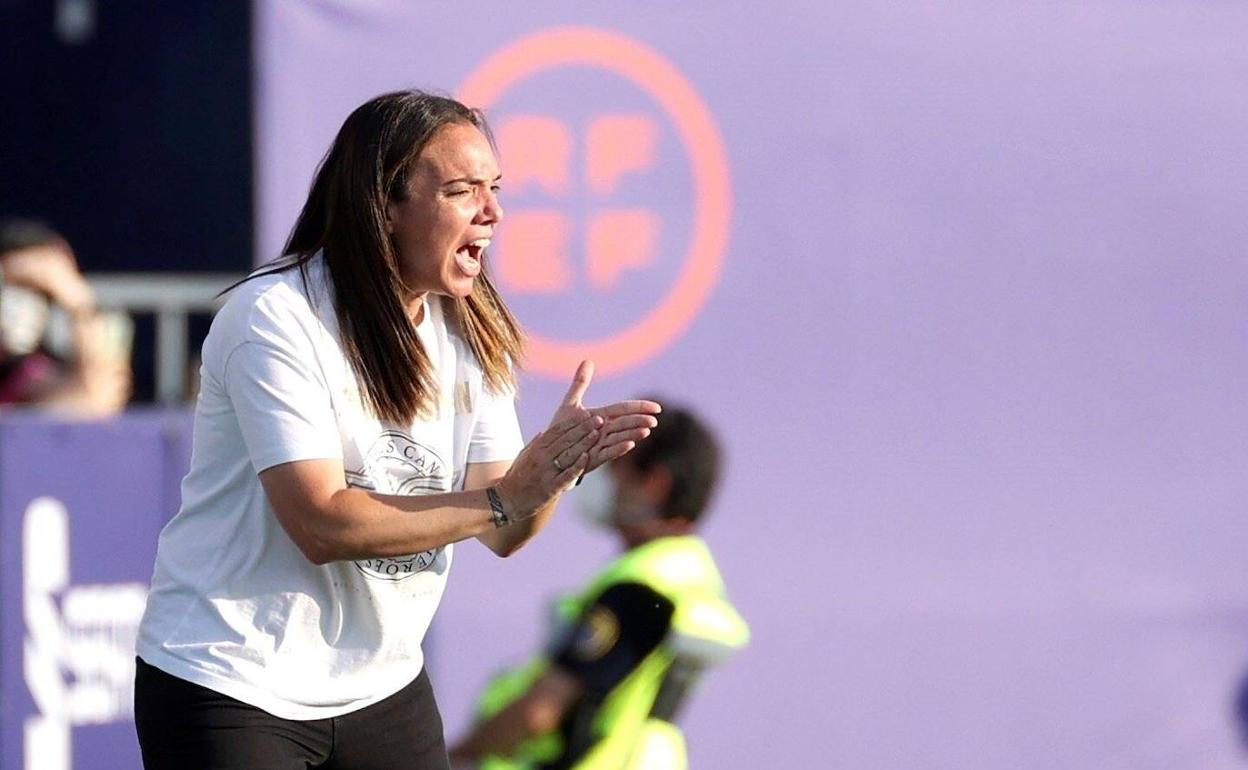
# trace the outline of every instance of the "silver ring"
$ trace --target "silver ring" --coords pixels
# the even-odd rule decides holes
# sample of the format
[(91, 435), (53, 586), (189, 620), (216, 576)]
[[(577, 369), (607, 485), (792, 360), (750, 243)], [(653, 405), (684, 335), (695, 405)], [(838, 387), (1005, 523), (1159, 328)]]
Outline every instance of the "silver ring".
[(559, 472), (563, 472), (565, 469), (558, 461), (558, 456), (556, 455), (552, 460), (554, 466)]

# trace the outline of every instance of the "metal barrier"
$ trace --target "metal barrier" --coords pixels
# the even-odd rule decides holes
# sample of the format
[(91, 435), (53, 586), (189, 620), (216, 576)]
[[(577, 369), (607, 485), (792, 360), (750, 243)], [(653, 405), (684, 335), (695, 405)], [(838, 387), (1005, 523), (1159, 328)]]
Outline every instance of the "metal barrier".
[(96, 293), (99, 305), (103, 308), (123, 310), (130, 314), (152, 313), (156, 320), (155, 361), (155, 401), (165, 405), (172, 405), (181, 401), (186, 388), (186, 366), (189, 360), (188, 341), (188, 316), (197, 313), (212, 313), (221, 305), (217, 294), (245, 276), (238, 274), (211, 273), (199, 274), (154, 273), (113, 273), (88, 275), (87, 279)]

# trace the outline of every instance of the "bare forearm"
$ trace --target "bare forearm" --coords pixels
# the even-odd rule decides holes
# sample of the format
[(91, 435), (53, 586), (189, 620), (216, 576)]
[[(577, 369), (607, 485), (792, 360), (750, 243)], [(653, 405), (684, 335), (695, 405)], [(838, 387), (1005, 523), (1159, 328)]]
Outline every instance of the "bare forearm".
[(385, 495), (352, 488), (336, 491), (325, 503), (326, 509), (317, 515), (302, 517), (300, 523), (304, 551), (315, 563), (405, 555), (433, 549), (495, 529), (490, 507), (484, 490), (413, 496)]
[(464, 760), (479, 760), (489, 755), (509, 756), (530, 734), (521, 714), (512, 705), (485, 722), (476, 725), (471, 732), (450, 748), (449, 753), (452, 758)]
[(554, 729), (563, 715), (559, 703), (535, 703), (531, 698), (523, 698), (510, 704), (491, 717), (475, 725), (470, 732), (449, 749), (452, 758), (464, 760), (477, 760), (493, 755), (504, 757), (511, 756), (525, 740)]
[(493, 486), (499, 491), (500, 499), (504, 506), (504, 513), (511, 519), (511, 523), (500, 528), (489, 530), (478, 535), (478, 540), (496, 554), (503, 557), (510, 556), (538, 534), (552, 517), (562, 492), (557, 491), (536, 508), (525, 515), (520, 511), (513, 509), (514, 504), (504, 480), (512, 465), (511, 461), (489, 463), (469, 464), (465, 479), (465, 489), (484, 489)]
[(514, 553), (540, 532), (552, 517), (558, 500), (558, 496), (552, 502), (541, 508), (530, 518), (512, 522), (500, 528), (491, 528), (479, 534), (478, 539), (497, 555), (506, 557)]
[[(484, 484), (466, 483), (467, 491), (417, 496), (386, 495), (342, 486), (344, 474), (341, 459), (320, 459), (289, 462), (260, 472), (261, 483), (280, 523), (310, 562), (322, 564), (334, 561), (405, 555), (432, 549), (494, 530), (497, 520)], [(602, 419), (590, 415), (560, 422), (525, 447), (513, 463), (488, 463), (480, 470), (468, 464), (466, 482), (474, 482), (474, 478), (493, 481), (510, 524), (499, 529), (517, 528), (490, 547), (505, 556), (534, 534), (548, 519), (560, 494), (583, 471)], [(560, 454), (577, 459), (562, 464), (557, 461)], [(523, 523), (540, 516), (539, 522)]]
[(511, 756), (520, 744), (531, 737), (546, 733), (557, 728), (571, 704), (581, 695), (582, 687), (576, 679), (561, 670), (552, 668), (543, 674), (524, 695), (493, 715), (476, 724), (469, 733), (451, 749), (452, 758), (477, 760), (490, 755)]

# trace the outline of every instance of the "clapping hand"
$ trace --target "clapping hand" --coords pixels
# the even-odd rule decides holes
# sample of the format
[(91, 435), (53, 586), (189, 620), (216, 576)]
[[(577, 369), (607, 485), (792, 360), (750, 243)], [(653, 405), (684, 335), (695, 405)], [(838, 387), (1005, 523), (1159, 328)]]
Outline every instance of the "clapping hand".
[(593, 363), (587, 360), (581, 363), (565, 396), (552, 417), (549, 427), (538, 435), (522, 450), (498, 485), (510, 515), (517, 520), (527, 519), (546, 507), (582, 475), (627, 453), (657, 425), (656, 415), (662, 410), (658, 403), (645, 400), (622, 401), (601, 407), (587, 408), (581, 403), (593, 376)]
[(579, 417), (591, 416), (602, 419), (596, 441), (589, 450), (583, 473), (587, 473), (612, 460), (617, 459), (633, 449), (638, 441), (644, 439), (657, 424), (657, 416), (661, 411), (661, 405), (654, 401), (642, 400), (626, 400), (599, 407), (587, 408), (582, 402), (594, 374), (594, 363), (585, 359), (579, 365), (567, 394), (552, 417), (551, 426)]

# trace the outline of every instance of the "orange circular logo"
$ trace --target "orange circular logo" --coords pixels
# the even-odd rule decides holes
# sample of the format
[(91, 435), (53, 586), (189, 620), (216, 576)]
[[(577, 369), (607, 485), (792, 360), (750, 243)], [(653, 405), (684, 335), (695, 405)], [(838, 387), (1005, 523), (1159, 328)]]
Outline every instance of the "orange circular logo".
[[(723, 143), (708, 110), (684, 76), (661, 55), (633, 39), (594, 28), (570, 27), (542, 31), (515, 42), (494, 53), (467, 78), (458, 93), (464, 103), (488, 110), (520, 82), (536, 75), (572, 69), (596, 69), (622, 78), (650, 99), (674, 129), (690, 172), (690, 230), (687, 249), (661, 297), (639, 319), (589, 340), (564, 340), (530, 332), (528, 365), (537, 372), (563, 378), (582, 358), (593, 358), (601, 374), (620, 372), (648, 360), (679, 337), (697, 315), (717, 279), (728, 240), (731, 199), (729, 177)], [(584, 246), (586, 281), (599, 292), (609, 292), (631, 271), (641, 271), (653, 263), (662, 215), (645, 205), (615, 208), (593, 215), (579, 234)], [(565, 294), (571, 285), (565, 243), (558, 240), (566, 230), (564, 213), (556, 208), (509, 214), (504, 230), (508, 255), (495, 269), (503, 286), (539, 294)], [(621, 179), (656, 165), (657, 130), (653, 116), (643, 112), (610, 110), (592, 117), (583, 131), (585, 178), (590, 194), (607, 195), (622, 188)], [(573, 153), (571, 131), (555, 116), (540, 114), (513, 115), (494, 126), (502, 149), (514, 148), (507, 156), (509, 185), (519, 165), (521, 177), (555, 194), (569, 192), (567, 166)]]

